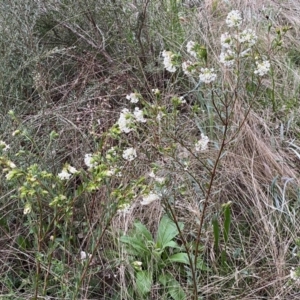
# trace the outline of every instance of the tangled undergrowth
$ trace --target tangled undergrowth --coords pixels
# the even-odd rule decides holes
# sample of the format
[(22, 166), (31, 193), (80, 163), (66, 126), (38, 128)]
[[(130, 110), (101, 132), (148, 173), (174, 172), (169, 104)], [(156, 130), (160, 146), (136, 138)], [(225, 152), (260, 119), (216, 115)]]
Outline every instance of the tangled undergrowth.
[(0, 205), (1, 299), (298, 299), (300, 282), (299, 195), (299, 56), (299, 10), (297, 1), (202, 1), (150, 0), (130, 1), (10, 1), (1, 2), (1, 106), (0, 149), (1, 181)]

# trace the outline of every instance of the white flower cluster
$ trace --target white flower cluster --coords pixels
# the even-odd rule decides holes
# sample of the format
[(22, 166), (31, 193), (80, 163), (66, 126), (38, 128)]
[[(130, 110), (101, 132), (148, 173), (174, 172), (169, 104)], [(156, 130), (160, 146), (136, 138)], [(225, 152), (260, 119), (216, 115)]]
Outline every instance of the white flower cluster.
[(201, 72), (199, 76), (200, 81), (208, 84), (209, 83), (210, 83), (216, 80), (217, 76), (214, 72), (214, 70), (212, 67), (211, 69), (207, 68), (201, 68)]
[(137, 107), (135, 107), (133, 114), (136, 120), (136, 121), (144, 123), (145, 121), (146, 123), (146, 119), (144, 118), (143, 111), (141, 110)]
[(226, 33), (221, 34), (221, 44), (224, 49), (229, 49), (231, 48), (233, 44), (233, 40), (231, 36), (228, 32), (224, 32)]
[(253, 29), (246, 29), (238, 35), (237, 38), (240, 43), (244, 43), (251, 47), (255, 44), (257, 40), (257, 36)]
[(95, 162), (92, 154), (85, 154), (84, 161), (85, 165), (90, 169), (91, 169), (97, 165), (97, 163)]
[(131, 147), (132, 148), (128, 148), (124, 150), (122, 156), (125, 160), (130, 161), (134, 160), (137, 156), (136, 150), (135, 149)]
[(69, 180), (73, 174), (78, 173), (78, 171), (73, 167), (67, 164), (58, 175), (59, 179), (62, 180)]
[(187, 50), (188, 53), (192, 56), (196, 58), (197, 58), (197, 54), (195, 50), (195, 46), (197, 46), (197, 44), (193, 41), (189, 41), (186, 46)]
[(140, 94), (136, 93), (130, 93), (130, 94), (126, 96), (126, 99), (130, 101), (132, 103), (138, 103), (139, 101)]
[(146, 122), (146, 119), (144, 118), (143, 111), (137, 107), (136, 106), (133, 113), (132, 113), (126, 108), (125, 108), (121, 111), (120, 116), (117, 122), (118, 125), (121, 132), (128, 133), (132, 131), (132, 125), (136, 119), (137, 122), (142, 122), (142, 123)]
[(152, 170), (149, 174), (149, 177), (153, 178), (155, 181), (156, 182), (160, 184), (163, 184), (165, 181), (166, 180), (165, 177), (160, 177), (156, 175)]
[(195, 149), (197, 152), (202, 151), (204, 151), (208, 149), (209, 138), (202, 133), (201, 134), (201, 138), (195, 145)]
[[(221, 63), (226, 67), (234, 67), (236, 57), (243, 57), (247, 56), (252, 47), (254, 46), (257, 40), (257, 36), (254, 30), (250, 29), (246, 29), (233, 36), (227, 32), (221, 35), (221, 42), (222, 50), (219, 58)], [(237, 10), (232, 10), (228, 15), (226, 21), (227, 26), (237, 28), (242, 24), (242, 18), (240, 12)]]
[(176, 67), (175, 67), (173, 62), (174, 56), (174, 55), (171, 51), (167, 51), (165, 50), (163, 51), (162, 52), (163, 61), (164, 67), (165, 69), (170, 72), (173, 73), (176, 71)]
[(220, 62), (226, 67), (232, 67), (234, 65), (235, 61), (235, 53), (230, 49), (226, 49), (222, 51), (219, 58), (220, 58)]
[(117, 123), (121, 131), (121, 132), (128, 133), (133, 129), (130, 127), (132, 123), (132, 115), (127, 108), (125, 108), (121, 111), (120, 116), (117, 122)]
[(239, 27), (241, 25), (243, 20), (241, 14), (238, 10), (232, 10), (228, 15), (226, 19), (226, 23), (228, 27)]
[(190, 76), (194, 74), (196, 70), (195, 69), (194, 64), (189, 60), (182, 62), (182, 69), (185, 75)]
[(256, 74), (260, 76), (264, 76), (265, 75), (269, 72), (270, 68), (270, 62), (267, 60), (265, 60), (261, 62), (256, 61), (257, 69), (253, 72)]

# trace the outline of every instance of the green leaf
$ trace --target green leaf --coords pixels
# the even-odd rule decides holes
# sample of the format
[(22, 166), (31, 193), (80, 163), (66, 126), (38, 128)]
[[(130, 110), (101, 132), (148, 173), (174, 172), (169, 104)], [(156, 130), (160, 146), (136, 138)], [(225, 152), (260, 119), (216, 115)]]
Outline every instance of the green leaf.
[(187, 299), (184, 291), (178, 282), (174, 279), (169, 287), (168, 286), (168, 291), (171, 297), (175, 300), (183, 300)]
[(230, 227), (231, 221), (231, 203), (229, 200), (229, 202), (223, 205), (224, 215), (224, 238), (225, 244), (227, 244), (229, 236)]
[(150, 255), (151, 253), (149, 249), (147, 247), (143, 240), (138, 238), (139, 237), (122, 236), (120, 239), (121, 242), (127, 245), (127, 249), (130, 254), (134, 255), (138, 255), (144, 258), (145, 255)]
[[(181, 253), (177, 253), (173, 255), (168, 258), (168, 262), (173, 263), (183, 263), (189, 265), (191, 265), (190, 264), (187, 253), (183, 252)], [(201, 258), (197, 257), (197, 264), (196, 268), (199, 270), (206, 271), (210, 271), (210, 270), (205, 264)], [(191, 255), (191, 259), (193, 263), (194, 261), (194, 255)]]
[(136, 233), (139, 235), (141, 235), (145, 237), (147, 241), (153, 241), (153, 238), (151, 234), (146, 227), (142, 223), (138, 222), (137, 221), (134, 225), (136, 229)]
[[(163, 249), (168, 246), (168, 243), (174, 239), (178, 234), (179, 233), (176, 226), (174, 222), (166, 216), (163, 216), (163, 217), (160, 222), (157, 235), (157, 247)], [(183, 223), (178, 223), (180, 230), (182, 230), (184, 226)]]
[(166, 288), (170, 296), (175, 300), (183, 300), (187, 299), (184, 291), (178, 282), (174, 279), (172, 275), (168, 274), (161, 274), (159, 278), (159, 282)]
[(136, 273), (136, 282), (137, 288), (140, 294), (143, 295), (143, 296), (151, 291), (152, 283), (152, 273), (151, 273), (148, 271), (141, 271)]
[(218, 253), (219, 245), (220, 230), (218, 220), (217, 215), (214, 215), (212, 219), (213, 230), (214, 238), (214, 244), (216, 252)]
[(17, 245), (23, 250), (25, 250), (29, 247), (29, 243), (28, 239), (21, 235), (19, 235), (16, 240)]
[(168, 261), (175, 263), (176, 262), (180, 263), (189, 264), (189, 261), (187, 253), (177, 253), (173, 255), (168, 258)]
[(175, 248), (177, 249), (181, 249), (181, 248), (175, 241), (171, 241), (167, 243), (166, 242), (165, 247)]

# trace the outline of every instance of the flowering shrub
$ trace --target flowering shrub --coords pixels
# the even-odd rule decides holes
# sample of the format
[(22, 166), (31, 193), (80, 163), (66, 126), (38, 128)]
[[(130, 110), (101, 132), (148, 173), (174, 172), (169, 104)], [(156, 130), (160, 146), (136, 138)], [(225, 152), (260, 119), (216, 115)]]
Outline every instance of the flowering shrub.
[[(227, 168), (227, 158), (233, 152), (240, 134), (244, 134), (243, 128), (252, 126), (248, 119), (253, 107), (267, 95), (272, 95), (274, 104), (275, 86), (273, 60), (273, 49), (281, 44), (281, 32), (266, 52), (261, 49), (260, 40), (253, 28), (247, 28), (240, 12), (234, 9), (228, 15), (225, 21), (227, 27), (220, 35), (216, 49), (209, 48), (206, 40), (188, 40), (175, 49), (174, 44), (164, 41), (168, 50), (163, 50), (155, 63), (157, 70), (162, 67), (170, 73), (163, 72), (157, 76), (162, 78), (158, 88), (150, 84), (140, 92), (137, 87), (118, 94), (118, 101), (112, 104), (101, 99), (107, 107), (112, 106), (109, 121), (100, 119), (90, 110), (88, 116), (90, 123), (88, 130), (80, 130), (81, 119), (69, 123), (81, 133), (73, 152), (82, 156), (76, 161), (72, 155), (65, 156), (60, 160), (42, 165), (31, 163), (28, 152), (14, 151), (27, 143), (42, 157), (39, 147), (34, 148), (34, 140), (16, 114), (10, 112), (11, 122), (16, 127), (12, 134), (17, 145), (9, 145), (0, 140), (0, 163), (7, 186), (12, 187), (11, 198), (21, 210), (18, 216), (30, 230), (16, 240), (19, 248), (34, 254), (31, 258), (35, 267), (34, 277), (31, 281), (36, 300), (41, 289), (44, 297), (50, 284), (59, 282), (65, 289), (56, 298), (76, 299), (83, 296), (83, 283), (89, 289), (89, 279), (104, 271), (99, 253), (102, 244), (116, 243), (107, 257), (112, 257), (111, 269), (117, 285), (125, 284), (126, 295), (118, 294), (119, 298), (144, 299), (152, 296), (154, 290), (158, 293), (157, 298), (188, 299), (198, 300), (207, 283), (214, 279), (229, 276), (233, 278), (231, 271), (236, 270), (237, 276), (241, 276), (238, 267), (243, 266), (243, 280), (237, 281), (236, 285), (256, 277), (251, 275), (242, 249), (231, 249), (232, 212), (240, 213), (231, 201), (223, 205), (223, 192), (229, 181), (237, 180), (250, 170), (242, 167), (229, 176), (220, 171)], [(150, 223), (156, 221), (151, 214), (156, 208), (158, 216), (164, 215), (159, 224), (156, 237), (140, 222), (134, 222), (134, 229), (126, 232), (134, 218), (142, 216)], [(58, 139), (60, 134), (53, 131), (49, 137), (49, 147), (56, 142), (53, 152), (54, 157), (60, 150)], [(33, 80), (38, 89), (45, 84), (45, 95), (48, 88), (37, 71)], [(298, 270), (290, 269), (290, 279), (298, 284)], [(146, 78), (152, 65), (142, 66)], [(239, 237), (244, 234), (244, 229), (236, 226)], [(0, 218), (0, 225), (7, 234), (5, 225)], [(136, 38), (141, 44), (145, 41), (137, 34)], [(217, 179), (225, 177), (226, 185)], [(182, 218), (188, 224), (184, 227), (181, 222)], [(122, 229), (114, 230), (113, 223)], [(274, 84), (272, 88), (265, 85), (270, 83)], [(267, 165), (258, 167), (268, 169)], [(259, 142), (253, 137), (254, 144)]]

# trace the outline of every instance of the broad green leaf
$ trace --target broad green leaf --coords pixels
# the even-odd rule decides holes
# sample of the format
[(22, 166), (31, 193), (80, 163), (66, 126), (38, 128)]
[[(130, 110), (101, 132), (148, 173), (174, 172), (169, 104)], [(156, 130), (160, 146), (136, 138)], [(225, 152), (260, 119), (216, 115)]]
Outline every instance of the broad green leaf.
[(169, 279), (169, 275), (167, 274), (161, 274), (159, 277), (159, 281), (164, 287), (166, 286)]
[[(178, 234), (179, 233), (176, 226), (174, 222), (166, 216), (163, 216), (163, 217), (160, 222), (157, 235), (157, 246), (162, 249), (166, 248), (168, 244), (168, 243), (174, 239)], [(182, 230), (184, 226), (182, 223), (179, 223), (179, 227), (181, 231)]]
[(175, 241), (171, 241), (167, 243), (166, 242), (165, 247), (175, 248), (177, 249), (181, 249), (181, 248)]
[(138, 238), (139, 237), (122, 236), (120, 239), (121, 242), (127, 245), (127, 249), (132, 252), (131, 253), (131, 254), (136, 255), (140, 255), (142, 256), (150, 254), (150, 251), (143, 240)]
[(169, 261), (175, 263), (175, 262), (180, 263), (189, 264), (189, 261), (187, 253), (177, 253), (173, 255), (168, 258)]
[[(181, 253), (177, 253), (173, 255), (168, 258), (168, 262), (175, 263), (183, 263), (189, 265), (191, 265), (190, 264), (187, 253), (183, 252)], [(210, 270), (205, 264), (201, 258), (197, 257), (197, 269), (200, 270), (204, 271), (208, 271)], [(194, 264), (194, 255), (191, 255), (191, 259)]]
[(175, 300), (183, 300), (187, 299), (184, 291), (180, 285), (174, 278), (171, 274), (162, 274), (159, 278), (159, 282), (166, 288), (170, 296)]
[(136, 273), (136, 282), (137, 288), (140, 294), (143, 295), (143, 296), (151, 291), (152, 283), (152, 273), (148, 271), (141, 271)]
[(136, 233), (139, 235), (141, 235), (145, 237), (147, 241), (153, 241), (153, 238), (151, 234), (148, 230), (142, 223), (138, 222), (137, 221), (134, 225), (136, 229)]
[(178, 282), (174, 279), (170, 285), (169, 287), (168, 285), (168, 291), (171, 297), (175, 300), (186, 300), (186, 295), (184, 291)]

